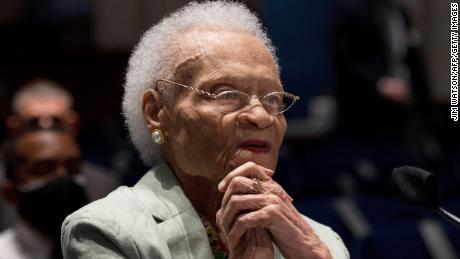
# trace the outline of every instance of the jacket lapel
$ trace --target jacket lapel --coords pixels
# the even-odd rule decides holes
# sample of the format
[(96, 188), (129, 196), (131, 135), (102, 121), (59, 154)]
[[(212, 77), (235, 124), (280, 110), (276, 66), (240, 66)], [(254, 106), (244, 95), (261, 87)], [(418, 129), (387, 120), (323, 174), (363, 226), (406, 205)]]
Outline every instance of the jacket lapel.
[(215, 258), (212, 254), (208, 239), (202, 221), (183, 192), (173, 172), (165, 162), (160, 161), (135, 185), (133, 189), (139, 199), (157, 223), (168, 246), (171, 253), (172, 258)]

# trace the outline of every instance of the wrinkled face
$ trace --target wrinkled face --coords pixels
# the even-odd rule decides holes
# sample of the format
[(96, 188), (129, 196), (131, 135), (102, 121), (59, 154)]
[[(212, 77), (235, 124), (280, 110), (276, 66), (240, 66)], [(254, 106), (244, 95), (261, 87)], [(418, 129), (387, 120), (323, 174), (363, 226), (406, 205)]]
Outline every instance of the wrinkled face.
[(51, 180), (56, 177), (61, 176), (69, 176), (79, 173), (79, 168), (80, 150), (72, 135), (63, 132), (51, 131), (34, 131), (23, 135), (17, 140), (16, 147), (22, 159), (21, 165), (15, 173), (16, 179), (20, 182), (25, 183), (37, 180)]
[[(159, 112), (161, 127), (166, 135), (166, 142), (162, 147), (165, 158), (175, 169), (192, 176), (203, 176), (214, 182), (221, 180), (227, 173), (246, 162), (251, 161), (271, 169), (275, 168), (279, 151), (286, 128), (285, 116), (268, 114), (257, 98), (252, 99), (249, 105), (235, 112), (225, 113), (220, 111), (215, 101), (197, 93), (168, 83), (165, 87), (179, 87), (179, 93), (171, 107), (166, 107)], [(261, 96), (274, 91), (282, 91), (282, 86), (272, 58), (268, 50), (259, 39), (245, 33), (230, 31), (213, 31), (193, 30), (181, 35), (178, 41), (178, 58), (173, 81), (216, 94), (226, 90), (240, 90), (252, 96)]]

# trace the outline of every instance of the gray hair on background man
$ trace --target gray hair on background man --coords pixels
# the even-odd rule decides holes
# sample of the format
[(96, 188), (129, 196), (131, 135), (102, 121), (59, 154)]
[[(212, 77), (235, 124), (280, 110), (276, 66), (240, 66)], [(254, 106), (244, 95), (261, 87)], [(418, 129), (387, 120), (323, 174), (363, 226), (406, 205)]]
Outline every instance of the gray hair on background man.
[[(174, 65), (177, 58), (174, 53), (174, 47), (180, 40), (180, 35), (190, 29), (198, 28), (241, 31), (253, 35), (264, 43), (271, 53), (278, 70), (279, 70), (275, 49), (267, 35), (259, 19), (242, 4), (226, 1), (217, 1), (200, 3), (193, 2), (166, 17), (147, 31), (143, 36), (131, 56), (126, 76), (122, 108), (131, 139), (140, 153), (141, 157), (145, 164), (151, 165), (162, 156), (158, 145), (155, 145), (151, 139), (151, 134), (146, 127), (142, 110), (142, 98), (144, 91), (153, 86), (158, 79), (172, 79)], [(166, 93), (165, 103), (172, 102), (171, 94)]]

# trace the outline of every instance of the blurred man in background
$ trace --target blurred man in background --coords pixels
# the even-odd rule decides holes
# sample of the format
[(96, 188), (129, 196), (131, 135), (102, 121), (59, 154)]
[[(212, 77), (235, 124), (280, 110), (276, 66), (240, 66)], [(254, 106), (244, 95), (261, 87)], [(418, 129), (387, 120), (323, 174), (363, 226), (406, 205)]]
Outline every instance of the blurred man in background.
[(14, 208), (17, 219), (13, 225), (0, 234), (0, 259), (31, 258), (37, 259), (60, 258), (61, 254), (59, 249), (60, 227), (63, 220), (68, 214), (85, 205), (88, 201), (84, 188), (84, 182), (80, 176), (80, 149), (72, 134), (67, 131), (50, 129), (41, 129), (33, 131), (28, 131), (9, 140), (6, 146), (5, 158), (6, 166), (6, 174), (1, 186), (2, 194)]
[[(11, 109), (14, 113), (7, 117), (6, 124), (10, 137), (15, 138), (30, 131), (41, 130), (60, 130), (66, 132), (75, 139), (78, 132), (80, 119), (78, 113), (73, 108), (73, 100), (72, 96), (68, 91), (58, 84), (48, 80), (40, 79), (36, 79), (22, 86), (14, 95), (11, 102)], [(83, 160), (81, 164), (82, 177), (86, 179), (87, 183), (85, 190), (88, 197), (91, 201), (101, 198), (116, 188), (120, 184), (114, 176), (112, 172), (104, 167), (85, 160)], [(2, 199), (0, 199), (0, 230), (10, 225), (14, 220), (8, 207)], [(5, 173), (0, 171), (0, 184)]]
[(15, 95), (11, 103), (13, 114), (8, 117), (6, 123), (11, 135), (14, 136), (22, 132), (35, 129), (60, 128), (70, 132), (76, 136), (79, 124), (79, 116), (77, 112), (73, 110), (73, 99), (70, 93), (56, 83), (48, 80), (41, 79), (37, 79), (23, 86)]

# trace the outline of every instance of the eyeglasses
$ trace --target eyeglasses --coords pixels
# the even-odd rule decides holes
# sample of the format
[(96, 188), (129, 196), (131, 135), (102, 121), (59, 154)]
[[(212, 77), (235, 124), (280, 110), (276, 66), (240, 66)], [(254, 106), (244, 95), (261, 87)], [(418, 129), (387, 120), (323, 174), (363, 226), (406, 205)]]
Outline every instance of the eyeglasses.
[(191, 90), (214, 100), (221, 112), (230, 113), (238, 110), (248, 105), (253, 98), (257, 98), (261, 103), (267, 112), (274, 115), (283, 113), (289, 109), (300, 98), (297, 96), (287, 92), (272, 92), (262, 96), (251, 96), (244, 92), (236, 90), (228, 90), (215, 94), (205, 91), (186, 85), (163, 79), (156, 80), (156, 88), (159, 82), (164, 82), (183, 87), (189, 90)]
[(44, 129), (53, 129), (64, 130), (70, 128), (70, 124), (69, 126), (67, 122), (62, 116), (50, 116), (48, 117), (34, 117), (26, 119), (21, 119), (22, 129), (24, 131), (30, 131)]

